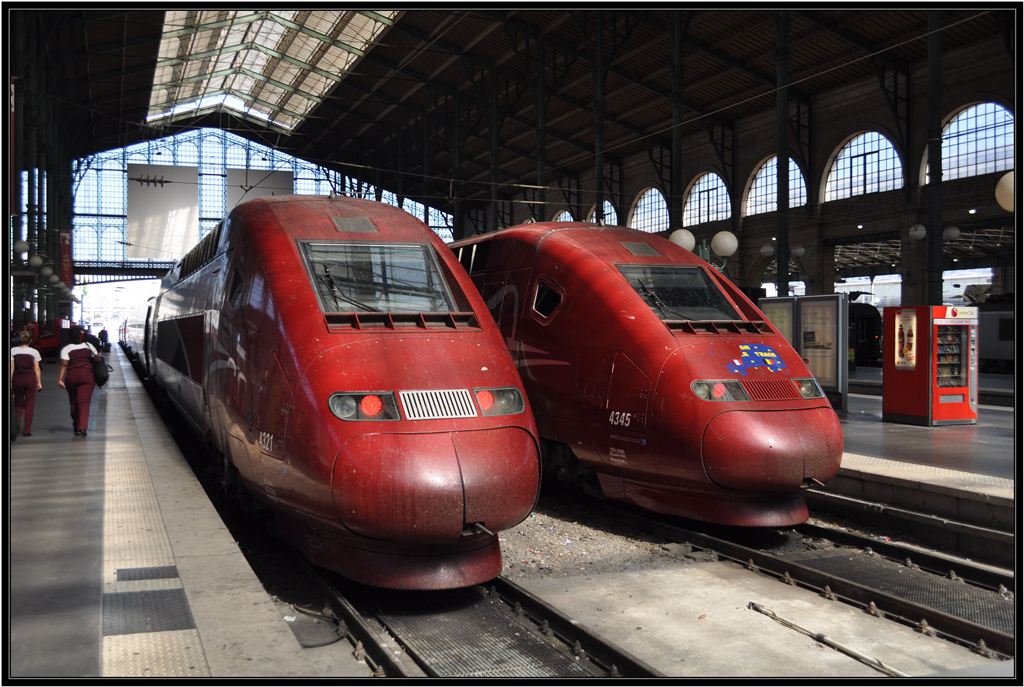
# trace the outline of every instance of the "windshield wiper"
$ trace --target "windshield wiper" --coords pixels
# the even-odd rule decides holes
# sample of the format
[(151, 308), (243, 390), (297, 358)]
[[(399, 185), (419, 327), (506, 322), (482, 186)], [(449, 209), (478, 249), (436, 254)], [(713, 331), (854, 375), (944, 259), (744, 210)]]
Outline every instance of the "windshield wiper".
[(344, 295), (338, 289), (333, 278), (325, 264), (324, 269), (324, 275), (331, 292), (336, 301), (343, 301), (367, 311), (379, 311), (378, 309), (362, 302)]
[(649, 297), (654, 304), (661, 310), (663, 314), (667, 316), (671, 313), (684, 320), (692, 320), (693, 318), (688, 317), (666, 305), (656, 293), (650, 287), (646, 285), (642, 279), (637, 278), (637, 282), (643, 290)]

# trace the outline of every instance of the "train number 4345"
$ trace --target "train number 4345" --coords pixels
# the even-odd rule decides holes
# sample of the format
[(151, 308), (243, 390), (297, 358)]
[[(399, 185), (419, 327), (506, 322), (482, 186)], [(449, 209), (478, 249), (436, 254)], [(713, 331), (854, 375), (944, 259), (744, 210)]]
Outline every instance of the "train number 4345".
[(629, 427), (631, 423), (631, 413), (616, 411), (611, 411), (609, 418), (609, 423), (614, 426), (620, 426)]

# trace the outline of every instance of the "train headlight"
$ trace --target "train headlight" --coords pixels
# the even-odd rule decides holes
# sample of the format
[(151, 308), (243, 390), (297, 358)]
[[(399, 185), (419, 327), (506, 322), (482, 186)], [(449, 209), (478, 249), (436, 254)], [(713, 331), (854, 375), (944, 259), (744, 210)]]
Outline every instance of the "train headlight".
[(804, 378), (802, 379), (793, 379), (793, 382), (796, 384), (801, 395), (805, 399), (810, 399), (821, 398), (826, 396), (815, 378)]
[(340, 419), (348, 421), (365, 421), (396, 420), (400, 419), (393, 392), (355, 392), (353, 393), (334, 393), (329, 399), (328, 404), (333, 414)]
[(523, 412), (525, 406), (521, 393), (515, 387), (507, 387), (503, 388), (476, 388), (474, 391), (483, 416), (490, 416), (514, 414)]
[(750, 399), (738, 381), (734, 380), (698, 380), (691, 383), (691, 389), (699, 399), (711, 401), (749, 401)]

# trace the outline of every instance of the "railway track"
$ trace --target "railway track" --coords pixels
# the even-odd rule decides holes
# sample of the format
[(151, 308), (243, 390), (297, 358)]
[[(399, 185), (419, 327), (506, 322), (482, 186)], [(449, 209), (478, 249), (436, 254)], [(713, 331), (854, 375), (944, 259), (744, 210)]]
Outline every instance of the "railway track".
[(1003, 567), (1012, 567), (1016, 559), (1014, 547), (1015, 539), (1014, 533), (985, 524), (958, 521), (953, 519), (919, 512), (887, 504), (811, 489), (806, 492), (808, 504), (814, 513), (827, 513), (849, 519), (869, 527), (899, 531), (902, 536), (911, 537), (927, 546)]
[(699, 530), (688, 520), (686, 526), (668, 518), (660, 518), (602, 501), (602, 508), (615, 510), (616, 516), (639, 529), (683, 545), (688, 556), (702, 560), (729, 559), (756, 572), (770, 575), (786, 583), (814, 590), (829, 599), (857, 605), (868, 612), (969, 647), (988, 657), (1009, 657), (1015, 654), (1013, 573), (963, 560), (931, 553), (839, 529), (806, 525), (787, 531), (748, 530), (701, 525)]
[(500, 577), (485, 586), (442, 592), (399, 592), (366, 588), (335, 577), (320, 576), (320, 585), (338, 621), (355, 646), (356, 656), (367, 661), (376, 676), (396, 677), (485, 678), (516, 678), (659, 677), (662, 673), (579, 624), (509, 580)]

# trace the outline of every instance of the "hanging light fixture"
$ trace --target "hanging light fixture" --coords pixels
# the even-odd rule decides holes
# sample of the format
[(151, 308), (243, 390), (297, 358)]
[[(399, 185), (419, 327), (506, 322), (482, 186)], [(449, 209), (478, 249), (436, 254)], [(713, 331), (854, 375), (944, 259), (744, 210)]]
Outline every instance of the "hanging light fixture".
[(717, 233), (713, 236), (711, 243), (711, 250), (720, 257), (727, 258), (731, 256), (736, 252), (738, 245), (738, 239), (732, 232), (725, 230)]
[(692, 251), (696, 243), (695, 236), (688, 229), (679, 229), (672, 232), (669, 237), (670, 241), (682, 247), (687, 250)]
[(32, 268), (38, 268), (43, 265), (43, 258), (37, 254), (34, 254), (29, 258), (28, 263)]
[(40, 275), (45, 278), (47, 278), (54, 273), (53, 272), (52, 268), (48, 266), (43, 266), (40, 271)]
[(20, 254), (27, 253), (30, 247), (27, 241), (21, 240), (17, 240), (13, 245), (13, 250), (15, 254)]
[(913, 240), (920, 240), (924, 239), (927, 234), (927, 230), (925, 226), (921, 224), (915, 224), (910, 227), (909, 232), (909, 237)]
[(943, 239), (947, 241), (953, 241), (959, 239), (961, 233), (959, 228), (955, 225), (951, 225), (944, 228), (943, 233)]

